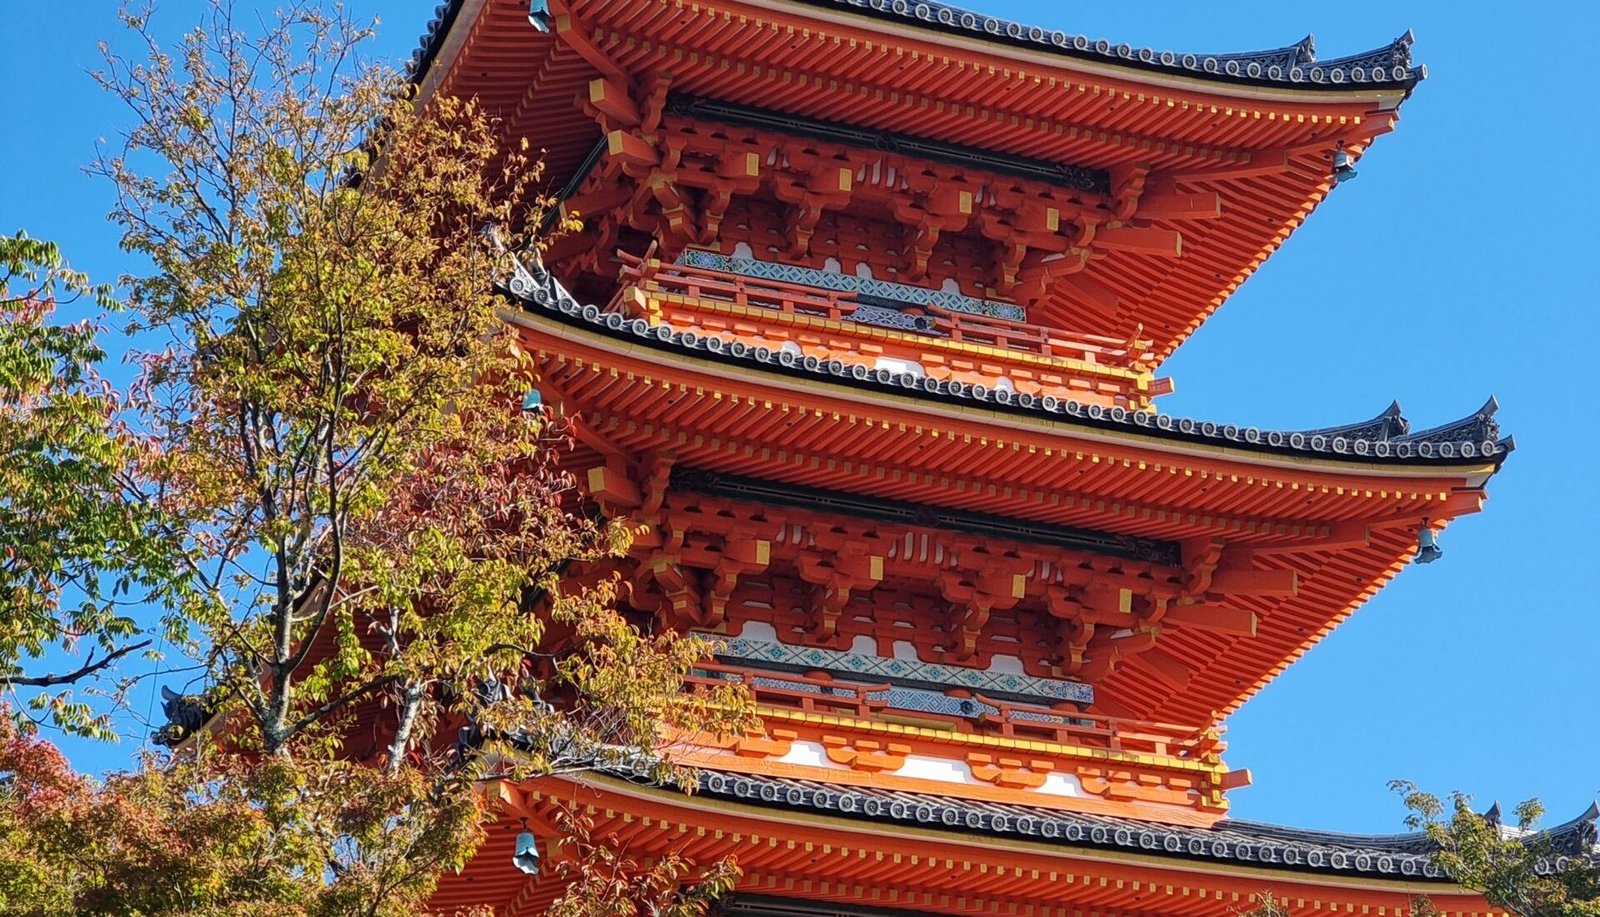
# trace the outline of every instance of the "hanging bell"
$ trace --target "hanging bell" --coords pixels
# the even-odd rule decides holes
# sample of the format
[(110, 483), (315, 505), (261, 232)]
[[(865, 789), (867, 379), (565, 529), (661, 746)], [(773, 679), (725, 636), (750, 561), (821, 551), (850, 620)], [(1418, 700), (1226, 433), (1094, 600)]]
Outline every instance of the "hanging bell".
[(548, 0), (530, 0), (528, 19), (531, 25), (541, 33), (548, 33), (552, 31), (554, 18), (550, 9)]
[(542, 396), (539, 390), (535, 388), (527, 391), (523, 398), (522, 405), (523, 412), (531, 412), (540, 409), (542, 405)]
[(524, 822), (523, 830), (516, 836), (513, 860), (514, 867), (529, 875), (535, 875), (539, 874), (540, 856), (535, 835), (529, 830)]
[(1420, 564), (1426, 564), (1437, 560), (1443, 556), (1443, 550), (1438, 546), (1436, 536), (1425, 521), (1419, 531), (1418, 540), (1418, 549), (1414, 562)]
[(1332, 184), (1336, 186), (1357, 176), (1358, 172), (1352, 167), (1353, 159), (1341, 144), (1335, 151), (1332, 162)]

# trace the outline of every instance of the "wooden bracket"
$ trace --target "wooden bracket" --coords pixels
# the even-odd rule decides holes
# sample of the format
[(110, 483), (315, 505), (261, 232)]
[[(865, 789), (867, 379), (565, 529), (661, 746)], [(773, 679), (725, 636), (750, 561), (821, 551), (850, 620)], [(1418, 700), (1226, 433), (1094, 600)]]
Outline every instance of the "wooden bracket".
[(898, 743), (881, 743), (875, 740), (863, 739), (848, 740), (842, 736), (826, 735), (821, 738), (826, 755), (830, 761), (850, 767), (855, 770), (871, 772), (897, 771), (904, 766), (906, 758), (911, 752), (910, 746)]
[(1026, 593), (1026, 572), (1024, 567), (1015, 561), (1008, 563), (1003, 558), (995, 558), (993, 563), (987, 563), (977, 575), (968, 575), (959, 571), (947, 570), (940, 573), (937, 580), (941, 595), (949, 603), (956, 616), (955, 627), (961, 641), (959, 646), (951, 649), (951, 656), (958, 661), (971, 660), (976, 654), (977, 642), (993, 611), (1012, 608)]
[(834, 642), (839, 641), (838, 622), (855, 591), (873, 588), (883, 579), (884, 557), (872, 552), (872, 547), (864, 542), (847, 541), (839, 547), (837, 553), (829, 555), (817, 550), (803, 550), (797, 557), (798, 571), (802, 580), (816, 587), (812, 597), (808, 633), (821, 641)]
[(717, 562), (708, 579), (709, 585), (705, 592), (705, 609), (702, 618), (703, 627), (719, 628), (726, 619), (728, 603), (741, 575), (765, 571), (771, 560), (771, 543), (765, 540), (748, 538), (732, 538), (725, 541), (722, 558)]
[(1003, 787), (1022, 790), (1037, 789), (1043, 785), (1055, 768), (1054, 763), (1047, 760), (1000, 757), (985, 753), (969, 753), (966, 759), (972, 774), (977, 779)]

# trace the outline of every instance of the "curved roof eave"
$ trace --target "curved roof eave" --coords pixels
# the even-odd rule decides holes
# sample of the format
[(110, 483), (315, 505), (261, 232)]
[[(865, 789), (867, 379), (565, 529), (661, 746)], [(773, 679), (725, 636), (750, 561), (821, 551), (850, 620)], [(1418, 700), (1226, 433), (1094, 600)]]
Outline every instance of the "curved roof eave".
[(464, 0), (446, 0), (436, 6), (433, 16), (426, 25), (410, 58), (403, 70), (409, 79), (419, 83), (426, 77), (465, 4)]
[[(1426, 67), (1412, 62), (1413, 34), (1410, 30), (1389, 43), (1367, 51), (1328, 60), (1318, 60), (1312, 35), (1290, 45), (1266, 50), (1213, 54), (1184, 53), (1141, 47), (1027, 25), (927, 0), (792, 0), (811, 8), (836, 10), (918, 28), (1095, 63), (1225, 84), (1318, 92), (1401, 90), (1407, 95), (1428, 75)], [(427, 75), (464, 8), (477, 5), (471, 0), (449, 0), (439, 3), (407, 65), (407, 74), (419, 83)]]
[(1373, 49), (1329, 60), (1318, 60), (1312, 36), (1285, 47), (1256, 51), (1215, 54), (1183, 53), (1129, 45), (1028, 25), (929, 0), (793, 0), (807, 6), (839, 10), (915, 27), (1009, 46), (1043, 51), (1082, 60), (1224, 83), (1304, 90), (1402, 89), (1408, 93), (1426, 76), (1426, 67), (1413, 64), (1410, 52), (1415, 37), (1410, 30), (1389, 43)]
[(1385, 842), (1368, 846), (1372, 839), (1324, 832), (1305, 832), (1224, 820), (1208, 828), (1173, 825), (1138, 818), (1074, 813), (1017, 803), (977, 802), (928, 793), (838, 785), (800, 778), (708, 772), (702, 776), (701, 791), (711, 796), (767, 807), (777, 804), (786, 808), (948, 830), (976, 836), (1007, 837), (1051, 843), (1061, 847), (1124, 851), (1189, 860), (1219, 861), (1296, 872), (1355, 876), (1448, 884), (1447, 874), (1432, 862), (1426, 851), (1397, 850)]
[[(1298, 828), (1224, 818), (1208, 828), (1164, 824), (1127, 816), (1080, 814), (1016, 803), (977, 802), (929, 793), (847, 786), (793, 777), (707, 772), (702, 778), (701, 789), (712, 796), (768, 807), (778, 804), (787, 808), (945, 829), (977, 835), (1008, 836), (1051, 842), (1062, 846), (1123, 850), (1187, 859), (1221, 861), (1296, 872), (1356, 876), (1444, 884), (1452, 881), (1432, 859), (1433, 846), (1424, 833), (1377, 836)], [(1580, 838), (1592, 845), (1597, 812), (1592, 808), (1573, 820), (1544, 833), (1559, 845), (1563, 839)], [(629, 773), (612, 773), (627, 781)]]
[(1371, 420), (1345, 426), (1307, 431), (1274, 431), (1073, 402), (921, 377), (832, 360), (826, 362), (685, 332), (578, 303), (550, 273), (537, 266), (519, 270), (506, 292), (528, 311), (647, 349), (672, 351), (718, 362), (752, 365), (765, 371), (998, 412), (1056, 421), (1191, 446), (1217, 447), (1283, 458), (1315, 459), (1372, 466), (1425, 469), (1468, 466), (1474, 471), (1489, 462), (1488, 474), (1497, 470), (1516, 445), (1510, 437), (1502, 437), (1494, 415), (1498, 405), (1494, 398), (1466, 418), (1413, 434), (1395, 404)]

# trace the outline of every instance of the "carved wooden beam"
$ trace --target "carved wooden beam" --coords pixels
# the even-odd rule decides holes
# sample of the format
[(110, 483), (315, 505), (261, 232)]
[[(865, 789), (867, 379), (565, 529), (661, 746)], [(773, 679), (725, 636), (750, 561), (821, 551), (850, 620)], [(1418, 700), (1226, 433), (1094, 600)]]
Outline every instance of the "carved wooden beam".
[(1170, 221), (1204, 220), (1220, 218), (1223, 212), (1221, 196), (1214, 192), (1179, 193), (1173, 192), (1162, 194), (1146, 194), (1141, 197), (1132, 218), (1143, 221)]
[(1127, 163), (1114, 167), (1111, 171), (1110, 178), (1112, 202), (1111, 210), (1114, 221), (1125, 222), (1131, 219), (1136, 211), (1150, 175), (1150, 165), (1146, 163)]
[(1183, 592), (1188, 596), (1200, 595), (1210, 590), (1212, 578), (1220, 562), (1226, 545), (1223, 539), (1215, 537), (1202, 537), (1184, 541), (1181, 546), (1183, 566), (1187, 576)]
[(565, 0), (547, 0), (547, 18), (556, 34), (585, 61), (609, 79), (626, 84), (627, 76), (623, 71), (593, 40), (594, 29), (570, 13), (570, 3)]
[(705, 594), (705, 612), (702, 619), (703, 626), (714, 629), (720, 627), (726, 619), (728, 603), (741, 575), (763, 572), (771, 561), (771, 543), (762, 539), (735, 537), (724, 540), (722, 557), (713, 568)]
[[(1120, 298), (1115, 291), (1091, 278), (1075, 272), (1069, 272), (1062, 276), (1056, 276), (1047, 281), (1051, 293), (1059, 293), (1074, 304), (1078, 305), (1103, 318), (1110, 319), (1115, 317), (1120, 306)], [(1079, 256), (1079, 264), (1087, 264), (1087, 251)]]
[(1023, 263), (1029, 252), (1029, 247), (1024, 240), (1017, 239), (1012, 241), (997, 243), (995, 247), (996, 253), (991, 284), (994, 293), (1003, 297), (1014, 297), (1019, 286), (1019, 273)]
[(970, 660), (975, 656), (977, 643), (993, 611), (1013, 608), (1027, 593), (1026, 565), (1016, 559), (990, 558), (974, 576), (955, 570), (946, 570), (939, 575), (937, 582), (941, 595), (950, 605), (955, 614), (955, 630), (962, 642), (950, 652), (956, 661)]
[(904, 267), (901, 278), (912, 283), (925, 278), (934, 249), (943, 233), (961, 231), (971, 221), (974, 205), (974, 193), (954, 183), (933, 182), (925, 176), (917, 175), (907, 179), (913, 193), (894, 196), (890, 201), (892, 212), (903, 229)]
[(1191, 674), (1190, 666), (1158, 649), (1153, 648), (1139, 655), (1141, 661), (1146, 669), (1160, 681), (1175, 691), (1185, 690), (1189, 685)]
[(665, 500), (672, 469), (677, 457), (669, 453), (654, 453), (647, 457), (644, 463), (646, 469), (642, 487), (643, 501), (640, 512), (653, 519), (658, 516)]
[(634, 193), (632, 186), (612, 185), (585, 190), (573, 195), (561, 204), (561, 212), (563, 216), (602, 213), (613, 209), (629, 202)]
[(675, 550), (665, 549), (654, 554), (644, 563), (644, 573), (656, 592), (665, 602), (657, 617), (665, 617), (663, 623), (675, 629), (699, 625), (703, 606), (702, 591), (696, 574), (682, 564), (680, 555)]
[(1342, 550), (1368, 547), (1371, 543), (1371, 526), (1364, 522), (1337, 522), (1322, 528), (1323, 534), (1310, 540), (1291, 544), (1260, 546), (1252, 547), (1249, 551), (1250, 556), (1261, 556)]
[(660, 154), (656, 147), (640, 133), (630, 130), (617, 129), (606, 133), (607, 155), (613, 160), (622, 164), (627, 173), (636, 178), (645, 178), (661, 161)]
[(610, 77), (601, 77), (591, 81), (586, 88), (585, 101), (598, 120), (602, 119), (602, 129), (609, 131), (614, 129), (638, 127), (642, 122), (642, 115), (630, 96), (626, 82)]
[(808, 632), (815, 638), (825, 642), (836, 642), (839, 636), (837, 627), (839, 619), (855, 591), (872, 588), (882, 581), (884, 572), (884, 557), (874, 552), (874, 546), (864, 542), (846, 541), (833, 550), (803, 550), (797, 558), (798, 571), (802, 580), (815, 586)]
[(1080, 621), (1069, 627), (1062, 627), (1058, 644), (1060, 651), (1060, 667), (1063, 674), (1074, 676), (1081, 673), (1088, 660), (1088, 651), (1096, 632), (1096, 624), (1084, 621)]
[(715, 169), (716, 179), (705, 194), (702, 211), (702, 231), (700, 243), (710, 245), (718, 238), (722, 221), (735, 194), (751, 194), (759, 188), (761, 172), (761, 160), (759, 154), (752, 150), (736, 148), (729, 146), (717, 157)]
[(1092, 244), (1098, 250), (1147, 255), (1166, 258), (1179, 258), (1182, 254), (1182, 236), (1178, 231), (1149, 227), (1122, 226), (1113, 228), (1102, 228), (1097, 231)]
[(1114, 634), (1103, 640), (1096, 640), (1091, 646), (1089, 652), (1090, 657), (1082, 672), (1083, 677), (1092, 683), (1096, 682), (1115, 671), (1121, 663), (1154, 648), (1160, 628), (1152, 627)]
[[(795, 211), (790, 223), (790, 230), (788, 254), (793, 257), (804, 257), (809, 254), (811, 238), (825, 211), (840, 209), (848, 205), (854, 185), (853, 171), (849, 166), (830, 161), (817, 164), (788, 181), (779, 181), (774, 187), (775, 196), (794, 207)], [(796, 163), (791, 157), (791, 166)]]
[(697, 209), (680, 187), (676, 171), (662, 169), (651, 174), (645, 184), (659, 205), (664, 235), (660, 240), (666, 250), (678, 250), (682, 245), (701, 237), (698, 228)]
[(1169, 604), (1161, 620), (1163, 625), (1183, 629), (1200, 629), (1233, 636), (1254, 637), (1257, 632), (1258, 619), (1254, 611), (1209, 604)]
[(1056, 636), (1059, 664), (1065, 675), (1087, 674), (1087, 667), (1096, 660), (1106, 667), (1108, 658), (1122, 659), (1106, 648), (1115, 645), (1128, 649), (1128, 645), (1114, 642), (1126, 639), (1117, 633), (1146, 633), (1151, 646), (1160, 627), (1146, 622), (1154, 615), (1154, 605), (1150, 599), (1135, 596), (1133, 590), (1092, 579), (1087, 586), (1050, 586), (1045, 591), (1046, 608), (1052, 616), (1062, 621)]
[(1218, 569), (1213, 575), (1208, 594), (1284, 597), (1297, 595), (1298, 579), (1295, 571), (1287, 569), (1264, 570), (1250, 569)]
[(1290, 154), (1287, 150), (1251, 152), (1247, 161), (1226, 163), (1172, 173), (1169, 177), (1173, 183), (1190, 183), (1204, 181), (1215, 181), (1257, 177), (1282, 173), (1289, 168)]
[(607, 515), (620, 515), (621, 511), (638, 509), (644, 503), (644, 496), (632, 479), (626, 468), (617, 463), (609, 462), (605, 465), (591, 468), (586, 472), (585, 479), (590, 496), (600, 502)]

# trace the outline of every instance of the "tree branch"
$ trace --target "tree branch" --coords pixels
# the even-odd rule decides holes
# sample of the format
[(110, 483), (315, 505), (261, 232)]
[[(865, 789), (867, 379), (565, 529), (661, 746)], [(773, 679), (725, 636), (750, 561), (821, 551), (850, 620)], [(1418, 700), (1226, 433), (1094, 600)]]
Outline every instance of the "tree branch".
[(117, 649), (98, 661), (94, 660), (92, 650), (87, 662), (78, 669), (68, 673), (47, 675), (34, 677), (20, 676), (0, 676), (0, 685), (11, 687), (50, 687), (73, 683), (100, 671), (118, 659), (150, 645), (152, 640), (146, 640)]

